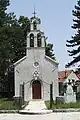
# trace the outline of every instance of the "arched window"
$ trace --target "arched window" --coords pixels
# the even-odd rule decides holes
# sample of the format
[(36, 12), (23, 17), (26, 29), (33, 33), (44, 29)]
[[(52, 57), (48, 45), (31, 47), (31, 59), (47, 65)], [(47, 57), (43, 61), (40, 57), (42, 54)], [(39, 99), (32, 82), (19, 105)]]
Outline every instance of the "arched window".
[(41, 34), (39, 32), (37, 35), (37, 46), (40, 47), (41, 47)]
[(35, 20), (33, 23), (33, 30), (37, 30), (37, 24)]
[(30, 34), (30, 47), (34, 47), (34, 34)]

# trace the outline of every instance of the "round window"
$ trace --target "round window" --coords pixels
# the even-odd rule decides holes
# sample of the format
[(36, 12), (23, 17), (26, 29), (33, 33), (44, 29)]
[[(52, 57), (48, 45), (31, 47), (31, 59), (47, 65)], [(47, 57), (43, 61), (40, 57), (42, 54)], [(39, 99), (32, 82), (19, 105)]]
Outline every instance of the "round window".
[(35, 67), (39, 66), (39, 63), (38, 62), (34, 62), (34, 66), (37, 66)]

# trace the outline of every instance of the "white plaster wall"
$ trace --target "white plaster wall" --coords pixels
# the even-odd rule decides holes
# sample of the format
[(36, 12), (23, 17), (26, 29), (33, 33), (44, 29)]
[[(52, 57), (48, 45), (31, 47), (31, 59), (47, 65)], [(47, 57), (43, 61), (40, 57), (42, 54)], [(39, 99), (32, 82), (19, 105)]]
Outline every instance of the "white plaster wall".
[[(31, 99), (31, 91), (30, 86), (31, 88), (30, 83), (30, 82), (32, 78), (30, 79), (29, 80), (30, 77), (28, 76), (31, 76), (31, 72), (28, 72), (28, 67), (26, 65), (26, 58), (24, 61), (19, 64), (15, 67), (15, 96), (18, 97), (20, 96), (20, 83), (21, 85), (24, 81), (25, 85), (24, 87), (25, 97), (24, 95), (25, 100), (28, 99), (26, 100)], [(27, 82), (28, 82), (28, 83), (27, 84)]]
[(30, 27), (30, 30), (33, 30), (33, 22)]
[[(43, 82), (43, 99), (45, 100), (49, 100), (50, 98), (50, 85), (53, 81), (53, 98), (55, 101), (55, 98), (59, 95), (58, 92), (58, 66), (54, 63), (50, 61), (46, 58), (45, 57), (45, 50), (44, 48), (40, 49), (42, 48), (38, 49), (37, 48), (33, 49), (29, 49), (27, 52), (27, 59), (26, 59), (19, 64), (17, 64), (17, 66), (15, 68), (15, 96), (19, 96), (19, 87), (20, 85), (23, 81), (28, 84), (25, 84), (25, 97), (24, 95), (25, 101), (26, 101), (30, 99), (32, 99), (31, 93), (32, 95), (30, 83), (33, 78), (33, 75), (34, 71), (38, 70), (39, 72), (39, 77)], [(33, 65), (35, 59), (37, 59), (39, 61), (40, 67), (36, 68)]]
[(37, 24), (37, 30), (40, 30), (40, 24)]
[[(33, 29), (34, 31), (33, 27), (33, 23), (32, 23), (30, 28), (32, 32)], [(37, 24), (37, 30), (40, 30), (40, 26), (41, 25)]]

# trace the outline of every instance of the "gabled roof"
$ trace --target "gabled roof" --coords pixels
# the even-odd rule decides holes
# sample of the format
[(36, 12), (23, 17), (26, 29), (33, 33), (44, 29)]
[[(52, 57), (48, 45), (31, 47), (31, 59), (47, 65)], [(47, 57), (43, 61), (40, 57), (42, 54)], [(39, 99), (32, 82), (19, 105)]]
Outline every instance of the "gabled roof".
[(51, 58), (45, 55), (45, 59), (46, 58), (50, 61), (58, 65), (59, 63), (55, 60), (54, 60)]
[(71, 74), (72, 71), (73, 73), (73, 70), (64, 70), (66, 71), (62, 71), (58, 72), (58, 78), (59, 82), (64, 82), (67, 77)]
[(14, 67), (15, 66), (26, 59), (27, 56), (25, 56), (19, 60), (18, 61), (14, 63)]

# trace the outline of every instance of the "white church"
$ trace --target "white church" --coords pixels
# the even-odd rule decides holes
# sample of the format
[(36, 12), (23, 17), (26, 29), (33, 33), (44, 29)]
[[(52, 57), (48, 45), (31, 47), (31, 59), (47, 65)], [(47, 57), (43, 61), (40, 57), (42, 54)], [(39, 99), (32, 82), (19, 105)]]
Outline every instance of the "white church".
[(46, 38), (44, 34), (40, 29), (41, 20), (34, 15), (35, 16), (30, 19), (30, 31), (27, 35), (26, 44), (26, 56), (25, 56), (14, 64), (15, 82), (15, 96), (16, 98), (21, 96), (22, 93), (21, 92), (20, 88), (21, 84), (24, 84), (24, 100), (27, 101), (38, 99), (45, 100), (43, 101), (50, 100), (50, 84), (54, 83), (53, 84), (53, 100), (55, 100), (58, 95), (59, 97), (58, 82), (58, 63), (56, 61), (45, 55), (45, 44)]

